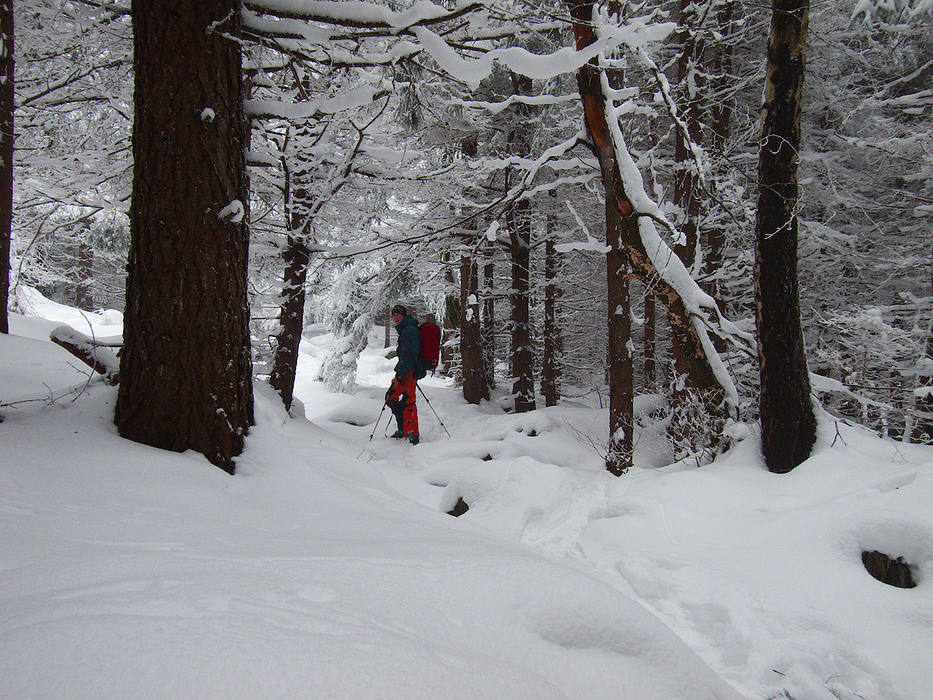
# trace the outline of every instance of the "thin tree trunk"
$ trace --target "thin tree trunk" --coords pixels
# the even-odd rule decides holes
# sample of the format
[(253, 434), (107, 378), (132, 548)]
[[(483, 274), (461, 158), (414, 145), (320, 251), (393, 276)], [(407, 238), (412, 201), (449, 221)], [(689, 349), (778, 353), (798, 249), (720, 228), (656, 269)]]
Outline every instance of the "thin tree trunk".
[(483, 303), (482, 326), (483, 361), (486, 377), (487, 386), (491, 389), (496, 389), (496, 344), (495, 291), (495, 270), (494, 257), (495, 251), (494, 244), (486, 240), (483, 247), (483, 257), (485, 261), (483, 272)]
[[(710, 109), (712, 120), (711, 150), (714, 161), (718, 165), (717, 172), (721, 172), (726, 162), (726, 149), (731, 130), (732, 106), (731, 92), (732, 88), (732, 59), (734, 48), (728, 37), (732, 37), (735, 31), (734, 22), (735, 3), (731, 0), (725, 0), (720, 7), (718, 18), (720, 35), (728, 38), (713, 48), (711, 66), (712, 83), (710, 92), (712, 97)], [(717, 223), (704, 231), (705, 246), (704, 267), (704, 290), (722, 306), (720, 285), (713, 278), (722, 265), (725, 242), (725, 230), (721, 224)], [(721, 350), (724, 343), (719, 338), (717, 348)], [(716, 186), (715, 178), (711, 178), (712, 188)]]
[[(918, 389), (915, 393), (914, 410), (915, 414), (909, 437), (911, 443), (933, 444), (933, 373), (929, 367), (933, 362), (933, 325), (931, 325), (926, 341), (924, 351), (924, 373), (920, 376)], [(931, 265), (931, 288), (933, 288), (933, 263)], [(931, 260), (933, 260), (933, 251), (931, 251)]]
[(530, 318), (530, 295), (531, 233), (530, 206), (527, 201), (515, 203), (506, 213), (507, 228), (509, 232), (512, 286), (510, 295), (511, 309), (511, 345), (514, 409), (517, 414), (535, 410), (534, 362)]
[(692, 0), (679, 0), (680, 25), (685, 28), (680, 33), (681, 52), (678, 61), (678, 80), (685, 104), (680, 116), (687, 126), (687, 134), (680, 129), (676, 129), (674, 199), (681, 211), (680, 230), (684, 240), (674, 246), (675, 251), (688, 269), (696, 273), (700, 208), (699, 185), (699, 174), (689, 143), (702, 145), (701, 117), (701, 92), (704, 82), (703, 73), (697, 68), (704, 48), (696, 35), (696, 6)]
[(85, 226), (82, 234), (76, 244), (76, 253), (78, 273), (78, 278), (74, 290), (74, 304), (76, 308), (86, 311), (93, 311), (95, 307), (92, 288), (94, 253), (92, 246), (84, 238), (87, 232)]
[[(512, 281), (510, 297), (511, 305), (511, 357), (513, 384), (514, 412), (519, 413), (535, 410), (536, 405), (535, 392), (534, 361), (530, 306), (531, 240), (532, 226), (530, 201), (520, 200), (512, 205), (505, 213), (506, 226), (508, 231)], [(531, 107), (519, 103), (513, 107), (515, 114), (507, 139), (510, 155), (525, 156), (531, 151), (531, 137), (533, 126)], [(531, 95), (533, 86), (532, 79), (512, 72), (511, 77), (514, 95)], [(505, 183), (507, 189), (510, 174), (507, 170)]]
[(2, 79), (0, 83), (0, 333), (9, 333), (7, 307), (9, 302), (13, 177), (14, 95), (14, 23), (13, 0), (0, 0), (0, 75)]
[(627, 267), (626, 256), (620, 240), (624, 224), (616, 207), (607, 200), (606, 210), (607, 240), (610, 250), (607, 254), (608, 347), (609, 351), (610, 437), (606, 461), (607, 469), (616, 476), (623, 474), (633, 465), (634, 435), (634, 410), (633, 359), (630, 351), (631, 331), (631, 316), (629, 286), (626, 277)]
[(305, 287), (310, 256), (310, 251), (302, 235), (289, 235), (282, 256), (285, 265), (279, 319), (279, 326), (270, 380), (270, 385), (279, 393), (286, 410), (290, 409), (294, 399), (294, 387), (296, 378), (299, 347), (303, 329), (304, 310), (306, 294)]
[(464, 253), (461, 257), (460, 345), (463, 374), (463, 395), (467, 402), (477, 404), (489, 398), (483, 365), (482, 342), (480, 328), (480, 308), (478, 298), (478, 269), (476, 261), (471, 255)]
[(761, 384), (760, 412), (762, 427), (762, 450), (767, 468), (776, 473), (788, 472), (808, 458), (816, 436), (816, 425), (810, 394), (810, 387), (801, 326), (797, 267), (797, 221), (795, 210), (798, 195), (797, 170), (809, 0), (774, 0), (768, 51), (768, 60), (759, 166), (758, 216), (756, 230), (755, 284)]
[(453, 373), (454, 365), (456, 339), (459, 333), (460, 317), (459, 297), (452, 293), (455, 281), (449, 252), (445, 252), (442, 257), (445, 264), (445, 280), (449, 291), (445, 296), (445, 310), (443, 322), (441, 357), (443, 368), (442, 372), (448, 374)]
[(178, 451), (190, 449), (203, 453), (211, 462), (232, 473), (246, 433), (254, 418), (248, 319), (246, 202), (241, 54), (236, 38), (240, 28), (239, 4), (234, 0), (133, 0), (132, 15), (134, 32), (135, 116), (133, 140), (134, 172), (124, 337), (115, 420), (120, 435), (156, 447)]
[(557, 319), (557, 300), (559, 291), (555, 283), (555, 279), (557, 274), (558, 258), (554, 241), (549, 238), (545, 245), (545, 288), (544, 311), (543, 346), (541, 389), (546, 406), (555, 406), (559, 403), (560, 393), (560, 360), (559, 356), (561, 340), (560, 328)]
[(657, 363), (656, 336), (656, 309), (653, 295), (645, 288), (644, 301), (644, 384), (646, 392), (653, 392), (657, 391), (656, 367)]

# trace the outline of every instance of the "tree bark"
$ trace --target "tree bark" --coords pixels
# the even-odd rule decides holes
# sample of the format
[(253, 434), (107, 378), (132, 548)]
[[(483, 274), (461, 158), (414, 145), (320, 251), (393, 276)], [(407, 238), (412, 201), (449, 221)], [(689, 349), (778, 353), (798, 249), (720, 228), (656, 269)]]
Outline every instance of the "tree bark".
[(495, 291), (495, 264), (494, 259), (495, 251), (493, 243), (486, 241), (483, 245), (484, 268), (483, 273), (483, 286), (484, 290), (483, 299), (482, 330), (483, 360), (487, 385), (491, 390), (496, 388), (496, 344)]
[(558, 258), (554, 241), (549, 238), (545, 245), (545, 278), (543, 346), (541, 390), (546, 406), (555, 406), (559, 403), (560, 393), (560, 349), (561, 339), (560, 330), (557, 319), (557, 300), (559, 292), (555, 280), (557, 274)]
[(278, 331), (272, 369), (270, 373), (270, 384), (279, 394), (286, 409), (290, 409), (293, 402), (300, 342), (303, 329), (307, 274), (311, 255), (307, 239), (312, 204), (311, 181), (313, 177), (311, 159), (301, 149), (312, 130), (306, 124), (297, 129), (293, 141), (297, 146), (295, 172), (290, 171), (288, 156), (282, 156), (285, 175), (285, 190), (284, 203), (289, 229), (285, 247), (282, 252), (284, 268)]
[(463, 394), (466, 401), (473, 404), (478, 404), (483, 400), (488, 400), (489, 396), (483, 364), (483, 352), (480, 325), (480, 307), (478, 299), (478, 268), (475, 258), (464, 252), (461, 256), (460, 344), (463, 375)]
[(242, 112), (241, 50), (235, 39), (241, 22), (237, 0), (133, 0), (132, 15), (134, 31), (135, 113), (133, 140), (134, 170), (124, 338), (115, 420), (120, 435), (149, 445), (176, 451), (193, 450), (203, 453), (211, 462), (232, 474), (253, 416), (253, 402), (246, 280), (248, 245), (244, 149), (246, 124)]
[(656, 310), (653, 296), (648, 289), (644, 289), (644, 388), (649, 393), (658, 391), (656, 373), (657, 358), (656, 343)]
[(774, 0), (768, 51), (768, 61), (759, 167), (758, 215), (756, 229), (755, 285), (761, 385), (760, 413), (762, 428), (762, 450), (767, 468), (776, 473), (786, 473), (808, 458), (816, 437), (816, 423), (813, 411), (801, 323), (797, 266), (797, 221), (795, 210), (798, 195), (797, 166), (800, 138), (801, 101), (804, 81), (805, 49), (808, 20), (808, 0)]
[(14, 94), (14, 23), (13, 0), (0, 0), (0, 75), (3, 79), (0, 83), (0, 333), (9, 333), (7, 308), (9, 300), (13, 178)]
[(279, 329), (270, 377), (270, 385), (279, 393), (286, 410), (290, 409), (294, 399), (294, 391), (300, 342), (303, 329), (304, 311), (306, 294), (305, 287), (310, 256), (310, 251), (302, 235), (289, 235), (282, 256), (285, 265), (279, 319)]
[(509, 236), (512, 286), (510, 295), (511, 313), (510, 323), (514, 410), (519, 413), (535, 410), (535, 394), (533, 344), (531, 332), (530, 299), (531, 229), (529, 202), (523, 201), (515, 204), (505, 213)]
[(606, 209), (607, 242), (610, 247), (607, 257), (607, 288), (609, 375), (609, 416), (610, 435), (606, 464), (608, 471), (617, 476), (624, 474), (633, 464), (634, 436), (634, 404), (633, 359), (630, 349), (631, 337), (631, 314), (626, 255), (620, 240), (624, 224), (618, 210), (607, 198)]
[[(515, 412), (520, 413), (536, 410), (534, 371), (534, 361), (530, 306), (531, 238), (531, 203), (523, 199), (513, 204), (505, 213), (506, 227), (508, 231), (512, 281), (510, 296), (511, 308), (511, 358), (513, 382), (512, 391)], [(511, 155), (524, 156), (530, 152), (532, 123), (531, 110), (527, 105), (514, 105), (515, 116), (507, 138)], [(530, 95), (532, 91), (532, 79), (512, 72), (513, 95)], [(510, 172), (506, 171), (506, 188)]]

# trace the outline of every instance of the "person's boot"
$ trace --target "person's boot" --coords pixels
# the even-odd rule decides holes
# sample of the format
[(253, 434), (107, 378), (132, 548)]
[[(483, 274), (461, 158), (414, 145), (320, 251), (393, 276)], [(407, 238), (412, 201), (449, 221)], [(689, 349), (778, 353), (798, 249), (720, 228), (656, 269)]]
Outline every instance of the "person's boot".
[(419, 436), (415, 435), (409, 437), (409, 440), (412, 445), (415, 445), (419, 444)]
[(391, 438), (396, 439), (401, 439), (404, 437), (403, 433), (401, 429), (400, 429), (391, 435)]

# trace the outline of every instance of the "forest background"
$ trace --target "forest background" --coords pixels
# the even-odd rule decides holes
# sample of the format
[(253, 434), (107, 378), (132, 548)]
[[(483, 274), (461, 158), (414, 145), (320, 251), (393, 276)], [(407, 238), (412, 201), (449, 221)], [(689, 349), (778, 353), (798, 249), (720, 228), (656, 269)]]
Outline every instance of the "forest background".
[[(304, 15), (270, 1), (239, 4), (209, 26), (223, 40), (238, 39), (243, 112), (238, 113), (248, 173), (247, 195), (218, 207), (218, 219), (245, 227), (248, 237), (249, 360), (256, 375), (269, 378), (289, 406), (301, 326), (314, 320), (344, 339), (320, 376), (333, 388), (353, 389), (355, 363), (372, 323), (382, 323), (387, 306), (401, 299), (438, 318), (446, 330), (444, 367), (474, 403), (490, 397), (516, 412), (594, 392), (610, 401), (608, 320), (627, 319), (623, 345), (635, 358), (630, 393), (657, 395), (659, 413), (667, 416), (674, 456), (708, 460), (728, 442), (729, 425), (757, 419), (760, 381), (754, 349), (756, 198), (770, 8), (737, 2), (618, 5), (595, 26), (616, 26), (625, 37), (601, 55), (630, 158), (654, 204), (659, 233), (695, 282), (714, 299), (736, 342), (716, 346), (736, 389), (729, 415), (712, 414), (685, 389), (670, 326), (651, 288), (623, 270), (630, 309), (613, 314), (607, 294), (606, 200), (597, 157), (582, 130), (583, 112), (573, 63), (554, 69), (574, 40), (566, 4), (375, 5)], [(930, 376), (930, 226), (933, 219), (933, 42), (927, 29), (933, 4), (917, 0), (897, 3), (821, 3), (810, 8), (795, 220), (799, 223), (799, 291), (812, 390), (828, 409), (895, 438), (930, 439), (924, 408)], [(34, 286), (53, 299), (85, 309), (124, 308), (133, 186), (134, 67), (133, 22), (128, 4), (43, 0), (11, 5), (16, 39), (5, 87), (15, 87), (12, 160), (10, 308), (27, 311), (23, 286)], [(203, 103), (198, 128), (221, 121), (220, 109)], [(163, 74), (169, 93), (187, 83)]]

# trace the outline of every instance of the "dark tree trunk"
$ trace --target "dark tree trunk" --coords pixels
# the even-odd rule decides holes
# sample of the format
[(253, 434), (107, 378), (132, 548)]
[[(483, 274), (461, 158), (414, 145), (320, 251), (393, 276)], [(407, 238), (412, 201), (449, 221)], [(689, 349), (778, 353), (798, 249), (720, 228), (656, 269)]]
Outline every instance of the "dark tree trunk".
[(279, 394), (286, 409), (290, 410), (293, 400), (300, 341), (302, 336), (306, 292), (305, 286), (310, 255), (310, 251), (303, 236), (289, 235), (282, 256), (285, 265), (283, 288), (281, 294), (281, 305), (279, 317), (279, 328), (270, 379), (270, 384)]
[[(300, 341), (303, 329), (307, 274), (311, 254), (307, 241), (309, 222), (312, 216), (311, 180), (313, 176), (311, 159), (299, 150), (294, 171), (290, 170), (287, 156), (283, 157), (285, 180), (284, 204), (290, 231), (282, 255), (284, 269), (278, 332), (270, 379), (271, 385), (279, 394), (287, 411), (293, 403)], [(296, 130), (295, 140), (300, 150), (312, 132), (312, 128), (305, 124)]]
[(445, 279), (449, 290), (445, 297), (445, 310), (443, 322), (441, 357), (443, 372), (448, 374), (453, 371), (455, 354), (454, 348), (459, 331), (460, 321), (460, 312), (459, 297), (452, 293), (455, 281), (449, 252), (444, 252), (443, 257), (445, 264)]
[(695, 270), (697, 256), (700, 208), (699, 185), (699, 174), (689, 143), (702, 144), (701, 120), (702, 116), (701, 100), (704, 81), (703, 74), (698, 65), (703, 52), (702, 43), (696, 39), (696, 6), (692, 0), (680, 0), (679, 9), (681, 30), (679, 38), (681, 51), (678, 61), (678, 80), (685, 107), (679, 116), (688, 129), (686, 134), (680, 129), (676, 129), (674, 200), (681, 210), (679, 226), (685, 240), (674, 247), (677, 254), (689, 270)]
[(478, 298), (478, 269), (475, 258), (465, 253), (461, 257), (460, 344), (463, 378), (463, 396), (469, 403), (476, 404), (489, 398), (488, 388), (486, 384), (483, 363), (483, 352), (480, 328), (480, 308)]
[[(93, 311), (95, 307), (92, 285), (93, 277), (94, 253), (92, 246), (82, 237), (76, 244), (76, 259), (78, 271), (78, 278), (74, 290), (74, 304), (76, 308), (87, 311)], [(87, 230), (83, 230), (81, 234), (86, 234)]]
[(546, 406), (555, 406), (559, 403), (560, 391), (560, 351), (561, 337), (557, 317), (557, 300), (559, 291), (555, 283), (555, 279), (557, 275), (558, 259), (555, 244), (552, 239), (547, 239), (545, 246), (545, 287), (544, 310), (543, 345), (541, 390)]
[[(919, 377), (919, 384), (914, 404), (914, 421), (909, 438), (911, 443), (933, 444), (933, 375), (927, 367), (924, 374)], [(933, 325), (927, 335), (924, 351), (924, 359), (928, 365), (933, 359)], [(933, 288), (933, 264), (931, 264), (931, 288)], [(933, 259), (933, 251), (931, 251), (931, 259)]]
[[(533, 345), (530, 306), (531, 238), (532, 226), (530, 201), (522, 199), (511, 206), (505, 213), (506, 228), (508, 233), (512, 283), (510, 292), (511, 314), (510, 324), (511, 338), (512, 393), (515, 413), (533, 411), (536, 407)], [(518, 103), (512, 107), (513, 115), (507, 138), (509, 153), (513, 156), (525, 156), (530, 153), (533, 127), (532, 107)], [(512, 91), (513, 95), (532, 95), (533, 82), (528, 76), (511, 73)], [(510, 173), (507, 169), (505, 187), (509, 186)]]
[(484, 263), (483, 278), (484, 291), (483, 300), (482, 329), (483, 359), (487, 384), (490, 389), (496, 389), (496, 344), (495, 291), (495, 269), (494, 258), (495, 250), (493, 244), (487, 241), (484, 245), (483, 250)]
[[(734, 47), (729, 38), (735, 33), (734, 20), (734, 9), (735, 3), (731, 0), (726, 0), (720, 7), (718, 18), (720, 34), (728, 39), (713, 47), (711, 61), (711, 86), (712, 102), (710, 108), (712, 120), (711, 150), (717, 167), (716, 172), (720, 174), (725, 167), (726, 147), (731, 129), (732, 105), (731, 92), (733, 79), (731, 73)], [(711, 278), (721, 267), (725, 245), (725, 231), (720, 223), (704, 230), (705, 248), (706, 252), (704, 274), (705, 279), (704, 290), (721, 304), (721, 294), (720, 285)]]
[[(678, 85), (684, 106), (679, 115), (686, 127), (686, 133), (680, 128), (676, 129), (674, 199), (680, 209), (679, 228), (685, 239), (674, 246), (675, 253), (694, 276), (699, 275), (698, 260), (701, 256), (699, 245), (700, 181), (695, 159), (690, 146), (702, 144), (702, 112), (701, 101), (704, 75), (699, 66), (703, 51), (702, 43), (697, 38), (697, 6), (690, 0), (680, 0), (679, 6), (680, 24), (683, 29), (679, 34), (680, 52), (678, 63)], [(686, 354), (674, 335), (672, 352), (675, 374), (671, 396), (673, 407), (668, 435), (675, 446), (692, 445), (690, 450), (674, 450), (679, 458), (683, 452), (693, 452), (693, 446), (705, 441), (704, 430), (696, 424), (691, 409), (692, 384), (690, 380)]]
[(646, 287), (644, 301), (644, 380), (645, 390), (649, 392), (657, 391), (657, 375), (656, 325), (656, 311), (654, 297)]
[(608, 347), (609, 355), (610, 437), (606, 462), (607, 469), (616, 476), (623, 474), (633, 465), (634, 434), (633, 381), (633, 359), (630, 351), (631, 331), (631, 316), (629, 286), (626, 278), (627, 266), (626, 256), (620, 240), (624, 223), (619, 215), (618, 209), (607, 200), (606, 211), (607, 240), (610, 250), (607, 254)]
[(758, 216), (756, 230), (755, 284), (761, 384), (760, 412), (762, 427), (762, 449), (767, 469), (779, 473), (788, 472), (808, 458), (815, 440), (816, 430), (801, 325), (797, 265), (797, 156), (799, 151), (801, 102), (804, 80), (805, 48), (808, 19), (808, 0), (774, 0), (768, 51), (768, 60), (759, 166)]
[(533, 346), (530, 317), (530, 293), (531, 233), (530, 206), (526, 200), (515, 204), (506, 212), (507, 229), (509, 233), (512, 287), (510, 295), (511, 309), (510, 325), (514, 407), (516, 413), (532, 411), (536, 408), (535, 393)]
[(239, 4), (234, 0), (133, 0), (135, 93), (134, 172), (124, 337), (115, 420), (120, 435), (156, 447), (178, 451), (190, 449), (203, 453), (211, 462), (232, 473), (246, 433), (254, 420), (246, 279), (248, 244), (244, 154), (245, 122), (242, 112), (241, 52), (234, 38), (239, 32)]
[(9, 333), (7, 310), (9, 297), (12, 212), (13, 170), (14, 102), (14, 23), (13, 0), (0, 0), (0, 75), (4, 79), (0, 83), (0, 333)]

